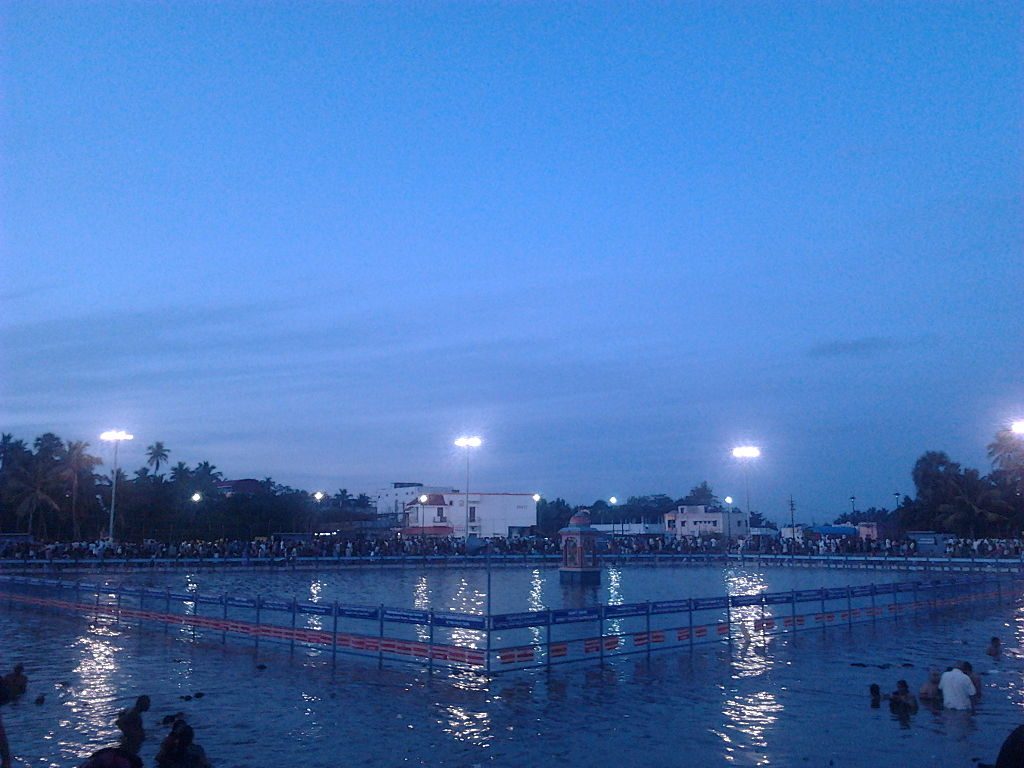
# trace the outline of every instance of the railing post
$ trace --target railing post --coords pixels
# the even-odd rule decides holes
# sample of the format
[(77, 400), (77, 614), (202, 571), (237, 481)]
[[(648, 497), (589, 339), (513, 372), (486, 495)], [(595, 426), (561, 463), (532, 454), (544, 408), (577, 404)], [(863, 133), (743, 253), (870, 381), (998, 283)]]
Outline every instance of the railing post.
[(339, 606), (336, 599), (333, 603), (333, 608), (332, 612), (333, 616), (332, 643), (332, 666), (336, 666), (337, 658), (337, 651)]
[(551, 636), (552, 618), (551, 611), (549, 608), (546, 612), (546, 627), (545, 625), (546, 632), (545, 636), (546, 648), (547, 653), (546, 654), (547, 668), (549, 673), (552, 664), (551, 659)]
[(119, 584), (117, 590), (116, 596), (115, 619), (115, 626), (119, 626), (120, 624), (121, 605), (122, 597), (122, 585)]
[(646, 654), (649, 660), (651, 652), (652, 639), (651, 634), (651, 601), (646, 601), (646, 612), (645, 616), (646, 620), (646, 634), (647, 638), (646, 647)]
[(383, 664), (383, 646), (382, 641), (384, 637), (384, 605), (380, 604), (378, 608), (379, 618), (378, 655), (378, 668), (382, 670)]
[(170, 589), (165, 587), (165, 609), (164, 629), (166, 635), (169, 631), (170, 617)]
[(291, 621), (290, 646), (290, 654), (294, 655), (296, 623), (296, 616), (297, 606), (296, 599), (294, 596), (291, 601)]
[(227, 622), (228, 618), (228, 599), (226, 593), (222, 593), (221, 599), (223, 608), (222, 617), (224, 624), (222, 627), (222, 645), (226, 645)]
[(876, 586), (872, 582), (870, 596), (871, 600), (871, 615), (873, 625), (876, 621)]
[(687, 605), (689, 629), (689, 643), (691, 652), (693, 651), (694, 641), (694, 632), (693, 609), (693, 600), (690, 598)]
[(599, 644), (599, 662), (602, 667), (604, 664), (604, 606), (599, 605), (597, 608), (598, 612)]
[(898, 622), (899, 618), (899, 583), (892, 584), (893, 590), (892, 592), (893, 596), (893, 614), (894, 620)]
[(428, 659), (428, 674), (432, 675), (433, 671), (433, 656), (434, 634), (434, 611), (432, 609), (428, 611), (428, 647), (427, 651)]
[(852, 627), (852, 587), (848, 585), (846, 591), (847, 603), (847, 607), (848, 627)]
[(258, 594), (256, 597), (255, 608), (256, 612), (255, 619), (255, 638), (254, 649), (258, 651), (260, 635), (261, 621), (262, 597)]
[(797, 622), (796, 603), (796, 594), (795, 589), (791, 591), (791, 612), (792, 630), (795, 634), (798, 628)]
[(190, 623), (192, 628), (192, 639), (194, 643), (196, 636), (196, 623), (194, 619), (198, 617), (199, 597), (198, 592), (193, 594), (193, 619)]

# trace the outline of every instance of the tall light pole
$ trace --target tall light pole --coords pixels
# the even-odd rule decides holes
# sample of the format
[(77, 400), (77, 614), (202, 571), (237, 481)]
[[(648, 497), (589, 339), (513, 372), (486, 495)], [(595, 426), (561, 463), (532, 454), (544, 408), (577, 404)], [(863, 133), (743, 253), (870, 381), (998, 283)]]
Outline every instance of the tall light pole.
[(856, 514), (856, 510), (855, 505), (856, 499), (855, 495), (850, 495), (849, 500), (851, 504), (851, 514), (855, 515)]
[(114, 526), (116, 502), (116, 496), (118, 465), (118, 446), (121, 441), (131, 440), (135, 437), (123, 430), (109, 430), (104, 432), (100, 435), (100, 439), (114, 444), (114, 454), (111, 505), (109, 519), (109, 526), (108, 537), (111, 544), (114, 542)]
[(733, 509), (733, 498), (730, 496), (726, 496), (724, 500), (728, 506), (727, 519), (727, 528), (728, 530), (726, 538), (726, 543), (727, 553), (731, 540), (731, 520)]
[(478, 436), (461, 436), (454, 441), (454, 445), (465, 449), (466, 459), (466, 476), (465, 499), (465, 513), (466, 529), (465, 538), (468, 545), (470, 516), (469, 503), (470, 454), (470, 448), (479, 448), (482, 444), (482, 439)]
[(732, 456), (737, 459), (742, 460), (746, 497), (746, 509), (748, 516), (751, 515), (749, 477), (748, 466), (751, 460), (761, 457), (761, 451), (758, 447), (750, 445), (736, 446), (732, 451)]

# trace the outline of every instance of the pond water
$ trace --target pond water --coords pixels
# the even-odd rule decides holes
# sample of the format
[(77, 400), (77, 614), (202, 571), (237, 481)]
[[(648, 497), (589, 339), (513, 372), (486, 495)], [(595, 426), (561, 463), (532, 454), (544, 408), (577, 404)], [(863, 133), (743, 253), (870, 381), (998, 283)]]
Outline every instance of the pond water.
[[(832, 569), (683, 566), (627, 566), (607, 568), (600, 587), (584, 588), (562, 585), (556, 567), (504, 567), (491, 570), (491, 613), (571, 607), (601, 603), (614, 604), (696, 597), (705, 597), (887, 582), (927, 578), (920, 572)], [(489, 576), (484, 568), (328, 568), (319, 572), (282, 570), (148, 571), (102, 576), (99, 580), (112, 586), (120, 583), (204, 594), (271, 598), (372, 605), (478, 613), (486, 612)], [(96, 574), (86, 574), (82, 580), (96, 581)]]
[[(588, 665), (504, 676), (490, 681), (471, 673), (427, 672), (416, 667), (375, 667), (359, 660), (342, 659), (335, 670), (319, 653), (275, 648), (188, 643), (159, 631), (131, 630), (0, 605), (0, 663), (25, 662), (30, 677), (29, 696), (1, 710), (18, 765), (67, 766), (116, 739), (113, 718), (141, 692), (153, 697), (153, 710), (144, 717), (150, 734), (141, 755), (152, 766), (165, 714), (184, 711), (216, 766), (541, 766), (807, 765), (820, 766), (971, 766), (974, 759), (994, 761), (1000, 742), (1024, 715), (1024, 661), (1012, 656), (993, 662), (981, 653), (989, 636), (1000, 635), (1009, 649), (1024, 645), (1024, 608), (1019, 600), (902, 620), (773, 637), (768, 641), (714, 645), (617, 660), (604, 667)], [(469, 570), (414, 572), (147, 574), (148, 583), (181, 587), (190, 579), (202, 590), (306, 596), (317, 582), (321, 599), (413, 605), (425, 594), (434, 607), (467, 608), (452, 603), (459, 590), (486, 592), (486, 573)], [(727, 584), (754, 582), (771, 590), (899, 580), (897, 573), (769, 569), (728, 573), (702, 568), (623, 569), (587, 599), (621, 601), (723, 594)], [(890, 691), (900, 677), (917, 689), (932, 664), (944, 668), (961, 657), (972, 660), (985, 685), (976, 714), (921, 711), (904, 722), (868, 704), (867, 687), (873, 681)], [(536, 600), (555, 608), (565, 599), (554, 571), (541, 570), (540, 595), (528, 594), (538, 575), (528, 569), (493, 572), (495, 610), (518, 610)], [(42, 706), (31, 703), (39, 693), (46, 695)], [(201, 690), (202, 699), (181, 700)]]

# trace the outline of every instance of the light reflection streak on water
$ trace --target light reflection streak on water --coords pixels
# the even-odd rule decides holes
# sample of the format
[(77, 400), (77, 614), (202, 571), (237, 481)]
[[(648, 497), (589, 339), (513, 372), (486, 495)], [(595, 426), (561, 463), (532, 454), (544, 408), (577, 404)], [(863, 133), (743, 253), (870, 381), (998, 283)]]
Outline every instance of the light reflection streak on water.
[[(198, 595), (199, 587), (195, 573), (185, 573), (185, 589), (186, 593), (194, 597)], [(185, 602), (182, 606), (184, 615), (197, 615), (198, 611), (198, 606), (197, 602)], [(194, 634), (194, 629), (190, 626), (182, 623), (178, 629), (178, 634), (184, 638), (191, 638)]]
[[(1018, 605), (1015, 611), (1012, 630), (1019, 654), (1024, 648), (1024, 605)], [(1021, 670), (1017, 684), (1010, 683), (1010, 687), (1014, 689), (1013, 697), (1016, 704), (1024, 709), (1024, 670)]]
[[(431, 607), (430, 600), (430, 591), (428, 581), (426, 575), (422, 575), (417, 580), (413, 592), (413, 607), (418, 610), (429, 611)], [(430, 641), (430, 632), (428, 627), (421, 625), (415, 625), (415, 632), (418, 640), (425, 643)]]
[[(461, 578), (457, 587), (450, 600), (451, 609), (456, 612), (478, 615), (483, 614), (486, 600), (486, 592), (471, 589), (467, 578)], [(454, 628), (449, 631), (452, 644), (465, 647), (476, 648), (482, 647), (485, 642), (485, 633), (478, 630), (462, 628)], [(434, 639), (440, 642), (439, 638)]]
[[(321, 602), (324, 583), (315, 579), (310, 583), (309, 592), (309, 602), (316, 604)], [(306, 617), (306, 627), (319, 631), (324, 629), (324, 617), (311, 614)]]
[[(530, 578), (530, 588), (528, 594), (528, 609), (535, 611), (542, 611), (546, 609), (543, 600), (543, 589), (544, 581), (540, 569), (533, 569)], [(544, 630), (540, 627), (531, 627), (530, 630), (533, 644), (541, 644), (544, 640)]]
[[(620, 569), (616, 567), (610, 567), (607, 572), (608, 580), (608, 590), (607, 605), (621, 605), (624, 601), (622, 590), (622, 573)], [(605, 633), (618, 634), (622, 631), (622, 622), (618, 619), (607, 620), (605, 627)]]
[[(735, 690), (725, 692), (722, 712), (724, 719), (723, 729), (714, 731), (724, 742), (726, 759), (731, 762), (735, 759), (734, 751), (747, 745), (736, 743), (735, 733), (743, 734), (748, 745), (762, 750), (767, 747), (765, 731), (777, 721), (784, 708), (769, 690), (741, 694)], [(768, 651), (769, 644), (775, 640), (774, 636), (755, 629), (755, 622), (765, 615), (761, 606), (739, 606), (730, 608), (732, 680), (736, 681), (764, 676), (775, 665)], [(762, 574), (745, 570), (731, 569), (724, 572), (727, 591), (730, 596), (758, 595), (768, 591), (768, 585)], [(767, 765), (770, 761), (764, 754), (755, 756), (755, 765)]]
[(117, 652), (113, 640), (120, 634), (103, 624), (90, 627), (73, 644), (79, 655), (79, 662), (74, 669), (79, 681), (78, 695), (69, 699), (67, 704), (72, 712), (80, 716), (77, 730), (90, 739), (101, 733), (113, 733), (112, 722), (119, 708), (116, 701), (119, 691)]
[[(723, 709), (726, 721), (722, 730), (713, 730), (725, 743), (726, 758), (730, 763), (735, 760), (735, 752), (743, 748), (745, 744), (736, 744), (729, 731), (737, 731), (745, 736), (748, 744), (758, 750), (767, 749), (766, 731), (776, 722), (783, 711), (783, 707), (769, 690), (754, 693), (734, 696), (726, 699)], [(766, 754), (752, 754), (744, 749), (744, 753), (753, 757), (755, 765), (768, 765), (771, 761)]]

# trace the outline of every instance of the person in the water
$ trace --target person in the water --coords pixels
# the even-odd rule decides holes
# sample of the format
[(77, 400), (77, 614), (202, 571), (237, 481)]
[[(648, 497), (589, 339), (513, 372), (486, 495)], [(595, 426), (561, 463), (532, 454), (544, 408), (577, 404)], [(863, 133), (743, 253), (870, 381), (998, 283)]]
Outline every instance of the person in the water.
[(1000, 638), (996, 637), (992, 637), (985, 651), (986, 654), (994, 659), (1000, 658), (1002, 651)]
[(889, 697), (890, 709), (895, 712), (910, 714), (916, 713), (918, 709), (918, 702), (916, 697), (910, 692), (908, 684), (906, 680), (899, 680), (895, 691)]
[(921, 701), (937, 706), (941, 706), (942, 700), (942, 693), (939, 687), (939, 683), (941, 678), (941, 672), (936, 668), (929, 669), (929, 677), (922, 685), (919, 690), (918, 696)]
[(118, 729), (122, 732), (121, 745), (125, 750), (132, 754), (138, 754), (145, 737), (145, 733), (141, 715), (150, 709), (150, 697), (143, 695), (136, 700), (135, 706), (120, 712), (115, 723)]

